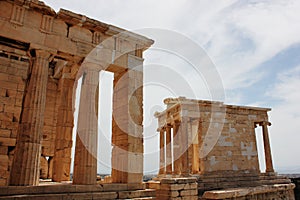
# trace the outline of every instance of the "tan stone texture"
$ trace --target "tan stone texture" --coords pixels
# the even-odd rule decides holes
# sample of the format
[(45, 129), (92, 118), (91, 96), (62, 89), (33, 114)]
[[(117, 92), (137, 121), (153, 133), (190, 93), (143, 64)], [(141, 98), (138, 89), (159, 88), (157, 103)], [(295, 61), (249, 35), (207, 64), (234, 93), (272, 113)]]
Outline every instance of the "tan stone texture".
[(198, 194), (197, 179), (195, 178), (162, 178), (160, 182), (160, 186), (156, 193), (156, 197), (159, 199), (196, 199), (198, 198)]
[[(177, 193), (172, 191), (180, 190), (183, 186), (174, 184), (168, 177), (187, 177), (192, 176), (197, 177), (197, 188), (200, 193), (215, 189), (226, 188), (253, 187), (255, 190), (263, 185), (274, 188), (274, 193), (268, 196), (268, 190), (264, 190), (264, 187), (260, 188), (260, 195), (255, 195), (259, 198), (279, 199), (280, 192), (276, 193), (276, 184), (291, 184), (289, 179), (276, 175), (273, 168), (268, 129), (270, 123), (268, 120), (268, 112), (272, 109), (242, 106), (226, 105), (221, 102), (187, 99), (183, 97), (175, 98), (170, 98), (163, 100), (168, 107), (165, 111), (155, 114), (158, 120), (160, 134), (166, 134), (167, 127), (171, 127), (173, 134), (173, 140), (166, 143), (161, 135), (160, 148), (166, 150), (170, 147), (169, 143), (173, 143), (173, 161), (172, 163), (174, 170), (166, 173), (161, 169), (156, 179), (162, 181), (157, 193), (158, 197), (171, 198), (178, 198), (179, 196), (194, 195), (194, 191), (187, 186), (186, 190)], [(259, 168), (255, 128), (261, 126), (264, 141), (266, 172), (260, 172)], [(284, 195), (290, 198), (293, 193), (290, 189), (284, 189)], [(165, 154), (160, 154), (160, 161), (167, 159)], [(162, 161), (160, 167), (163, 170), (166, 167)], [(218, 190), (214, 194), (222, 193), (222, 191)], [(167, 181), (170, 185), (165, 185)], [(246, 195), (240, 198), (246, 198)]]
[[(177, 99), (169, 99), (165, 100), (168, 105), (168, 110), (157, 114), (159, 122), (159, 129), (169, 126), (173, 126), (174, 138), (174, 174), (180, 174), (184, 176), (184, 174), (203, 174), (221, 171), (232, 171), (258, 174), (259, 170), (255, 131), (255, 123), (268, 122), (268, 117), (267, 113), (269, 109), (240, 106), (236, 106), (226, 105), (220, 102), (215, 102), (196, 100), (191, 100), (183, 98)], [(265, 144), (267, 150), (269, 146), (268, 139)], [(177, 129), (179, 130), (179, 137), (176, 137)], [(184, 140), (185, 136), (188, 136), (188, 141)], [(271, 155), (270, 150), (268, 150), (267, 155)], [(267, 130), (266, 126), (264, 126), (265, 133)], [(268, 157), (271, 163), (272, 158)], [(180, 146), (178, 143), (177, 139), (180, 141)], [(177, 149), (179, 145), (182, 149)], [(179, 159), (177, 154), (180, 155)]]
[[(120, 117), (119, 121), (122, 131), (114, 128), (113, 139), (118, 138), (118, 147), (131, 153), (113, 153), (113, 157), (115, 166), (122, 166), (115, 169), (121, 174), (113, 172), (112, 179), (116, 182), (129, 183), (141, 183), (143, 165), (134, 165), (135, 162), (143, 163), (142, 114), (142, 94), (143, 70), (136, 71), (130, 70), (143, 63), (142, 53), (154, 42), (144, 37), (124, 30), (63, 9), (56, 13), (53, 9), (39, 1), (0, 1), (0, 21), (1, 25), (0, 34), (1, 43), (0, 56), (0, 160), (1, 164), (0, 173), (0, 185), (37, 185), (39, 178), (52, 178), (56, 181), (66, 181), (70, 179), (71, 156), (74, 102), (73, 92), (76, 88), (77, 78), (83, 75), (81, 67), (83, 60), (92, 64), (95, 73), (103, 69), (114, 73), (117, 80), (126, 80), (122, 84), (125, 88), (115, 86), (115, 93), (120, 96), (123, 102), (117, 102), (118, 107), (114, 113)], [(86, 167), (79, 167), (79, 180), (84, 176), (91, 180), (96, 179), (95, 172), (89, 175), (85, 174), (96, 170), (96, 162), (90, 163), (87, 154), (81, 153), (87, 150), (85, 145), (81, 145), (78, 139), (77, 157), (75, 170), (81, 164)], [(97, 124), (91, 130), (94, 134), (82, 133), (88, 141), (95, 141), (95, 138), (89, 136), (97, 134)], [(80, 180), (76, 183), (84, 184), (93, 182)], [(93, 170), (85, 169), (92, 165)], [(101, 42), (102, 47), (96, 47)], [(131, 119), (131, 124), (125, 125)]]
[[(145, 189), (146, 185), (142, 184), (143, 168), (143, 52), (153, 44), (153, 40), (63, 9), (56, 12), (41, 1), (2, 0), (0, 4), (0, 178), (0, 199), (14, 199), (18, 194), (33, 199), (110, 199), (123, 198), (150, 199), (156, 195), (160, 199), (198, 199), (198, 192), (204, 192), (204, 199), (240, 198), (275, 199), (293, 199), (293, 186), (288, 179), (276, 175), (273, 168), (268, 129), (268, 113), (271, 109), (229, 105), (218, 102), (191, 100), (184, 98), (166, 99), (167, 110), (157, 114), (160, 133), (160, 165), (159, 182), (149, 183), (147, 187), (157, 189)], [(97, 185), (97, 136), (99, 127), (97, 122), (99, 73), (102, 69), (114, 73), (112, 137), (113, 148), (112, 153), (112, 173)], [(81, 87), (78, 128), (76, 138), (73, 184), (63, 184), (38, 186), (40, 178), (61, 182), (70, 180), (70, 175), (74, 105), (74, 94), (79, 76), (83, 79)], [(264, 142), (266, 173), (259, 172), (255, 129), (257, 125), (261, 126)], [(230, 188), (244, 186), (236, 190), (208, 191), (217, 188)]]
[(293, 190), (295, 186), (294, 184), (277, 184), (279, 185), (263, 186), (257, 187), (241, 188), (222, 190), (205, 192), (203, 196), (202, 195), (202, 199), (206, 200), (211, 199), (217, 200), (218, 199), (254, 199), (262, 199), (266, 200), (277, 199), (287, 199), (291, 200), (295, 199), (293, 192)]

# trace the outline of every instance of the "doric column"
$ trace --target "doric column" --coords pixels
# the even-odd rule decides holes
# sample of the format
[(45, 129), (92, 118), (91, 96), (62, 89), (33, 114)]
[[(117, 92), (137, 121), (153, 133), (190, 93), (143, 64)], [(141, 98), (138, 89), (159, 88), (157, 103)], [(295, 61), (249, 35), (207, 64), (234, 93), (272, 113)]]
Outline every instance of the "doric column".
[(33, 65), (28, 86), (27, 87), (27, 91), (25, 95), (25, 100), (23, 104), (23, 110), (19, 128), (15, 154), (12, 167), (10, 181), (10, 185), (38, 185), (39, 181), (40, 169), (41, 141), (44, 121), (44, 116), (46, 95), (48, 76), (48, 72), (50, 53), (43, 50), (35, 50), (35, 58), (33, 58)]
[(59, 81), (58, 88), (59, 95), (58, 96), (58, 115), (56, 127), (55, 150), (53, 160), (53, 175), (52, 180), (57, 182), (66, 181), (70, 180), (71, 154), (72, 144), (73, 120), (72, 99), (73, 88), (74, 86), (74, 80), (69, 78), (61, 77)]
[(266, 171), (267, 172), (274, 172), (272, 158), (270, 144), (268, 130), (268, 126), (271, 125), (269, 122), (263, 122), (259, 124), (262, 126), (263, 136), (264, 149), (265, 155)]
[(190, 172), (189, 164), (188, 153), (189, 146), (188, 139), (188, 118), (186, 117), (182, 117), (182, 119), (180, 127), (180, 133), (179, 133), (181, 145), (180, 146), (181, 150), (180, 151), (182, 155), (181, 156), (181, 162), (182, 167), (181, 174), (184, 176), (188, 176)]
[(165, 128), (161, 128), (160, 131), (160, 166), (159, 173), (160, 175), (165, 174), (166, 170), (165, 169), (165, 136), (164, 138), (165, 134)]
[(171, 128), (173, 128), (169, 125), (167, 125), (166, 128), (166, 174), (172, 174), (172, 152), (171, 135)]
[(78, 119), (75, 153), (74, 166), (73, 184), (82, 184), (87, 185), (92, 184), (96, 184), (97, 170), (97, 115), (96, 117), (97, 109), (96, 101), (98, 98), (96, 97), (99, 80), (99, 72), (96, 65), (93, 69), (93, 64), (86, 63), (85, 66), (82, 66), (84, 70), (82, 80), (80, 100)]
[(173, 162), (174, 169), (173, 174), (175, 175), (179, 175), (181, 172), (181, 164), (180, 145), (180, 138), (178, 134), (179, 131), (178, 131), (180, 124), (181, 123), (174, 123), (173, 126), (173, 150), (174, 164)]
[(112, 141), (113, 145), (112, 154), (112, 179), (113, 183), (125, 183), (132, 184), (141, 183), (143, 178), (143, 101), (143, 73), (142, 69), (137, 68), (135, 69), (130, 69), (123, 74), (115, 73), (113, 97), (113, 112), (112, 135)]

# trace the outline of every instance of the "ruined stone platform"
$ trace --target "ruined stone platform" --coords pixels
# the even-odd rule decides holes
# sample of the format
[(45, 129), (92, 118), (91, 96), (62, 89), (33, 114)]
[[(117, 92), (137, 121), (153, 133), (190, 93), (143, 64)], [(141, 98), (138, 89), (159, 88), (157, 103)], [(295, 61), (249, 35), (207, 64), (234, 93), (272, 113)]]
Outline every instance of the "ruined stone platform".
[(202, 200), (209, 200), (228, 199), (228, 200), (232, 199), (236, 200), (243, 199), (250, 199), (248, 200), (257, 199), (269, 200), (278, 199), (290, 200), (294, 199), (294, 195), (293, 190), (296, 186), (293, 184), (275, 184), (273, 185), (265, 185), (254, 187), (241, 188), (237, 188), (221, 190), (206, 191), (203, 195), (201, 199)]
[(6, 186), (0, 187), (0, 199), (12, 200), (13, 199), (30, 199), (34, 200), (47, 199), (55, 200), (78, 199), (155, 199), (155, 189), (146, 189), (144, 184), (112, 184), (90, 185), (74, 185), (70, 183), (61, 183), (49, 182), (47, 183), (43, 183), (38, 186)]
[(234, 188), (255, 187), (263, 185), (289, 184), (291, 183), (291, 180), (284, 176), (277, 175), (276, 173), (267, 173), (269, 174), (263, 173), (259, 174), (231, 172), (224, 172), (220, 173), (217, 172), (203, 175), (199, 175), (197, 180), (198, 184), (198, 190), (199, 194), (203, 194), (206, 191), (222, 189)]

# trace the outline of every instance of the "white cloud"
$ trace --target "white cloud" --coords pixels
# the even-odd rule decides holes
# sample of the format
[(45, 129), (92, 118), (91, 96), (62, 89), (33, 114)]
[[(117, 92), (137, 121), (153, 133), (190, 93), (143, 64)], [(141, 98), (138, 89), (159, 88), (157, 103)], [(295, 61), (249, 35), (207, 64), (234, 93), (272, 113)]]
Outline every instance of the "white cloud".
[(300, 136), (299, 132), (300, 128), (300, 105), (299, 107), (300, 97), (299, 89), (300, 87), (300, 66), (299, 66), (282, 74), (278, 75), (280, 81), (274, 85), (273, 89), (269, 91), (267, 95), (275, 99), (282, 101), (279, 105), (275, 106), (270, 114), (271, 118), (271, 121), (273, 124), (270, 129), (270, 134), (272, 145), (273, 155), (275, 164), (279, 169), (294, 166), (300, 166), (299, 153), (299, 146)]
[(300, 8), (300, 1), (277, 1), (267, 2), (261, 3), (234, 5), (220, 12), (218, 18), (211, 22), (216, 25), (215, 20), (222, 21), (221, 26), (213, 36), (211, 42), (208, 52), (214, 60), (219, 68), (225, 84), (225, 87), (229, 89), (239, 88), (245, 86), (249, 86), (249, 82), (255, 82), (259, 79), (253, 70), (263, 63), (267, 61), (283, 50), (296, 43), (300, 43), (300, 23), (299, 25), (300, 16), (298, 11)]
[[(164, 28), (178, 32), (189, 37), (198, 44), (203, 46), (216, 65), (221, 75), (225, 88), (229, 91), (227, 101), (243, 104), (243, 99), (240, 93), (234, 90), (249, 87), (264, 77), (260, 65), (291, 46), (300, 42), (300, 0), (251, 0), (247, 1), (229, 0), (177, 0), (151, 1), (129, 0), (113, 0), (109, 1), (97, 0), (80, 1), (76, 0), (69, 1), (53, 0), (44, 1), (57, 10), (61, 7), (86, 15), (95, 19), (131, 30), (145, 28)], [(290, 155), (297, 157), (295, 147), (300, 138), (295, 131), (300, 130), (299, 119), (300, 108), (298, 104), (300, 99), (297, 91), (300, 86), (299, 67), (291, 71), (286, 72), (279, 77), (280, 82), (275, 85), (269, 93), (269, 97), (278, 99), (282, 102), (276, 106), (270, 114), (273, 125), (270, 131), (274, 157), (277, 165), (300, 164), (298, 160), (290, 159)], [(173, 67), (186, 76), (193, 72), (188, 68), (180, 69), (184, 63), (166, 56), (162, 57), (149, 53), (145, 60), (159, 60), (164, 64)], [(165, 95), (148, 95), (157, 99), (149, 101), (158, 105)], [(197, 79), (190, 76), (190, 84), (196, 85)], [(149, 113), (153, 105), (145, 105), (145, 110)], [(288, 148), (282, 148), (285, 143)]]
[[(300, 101), (300, 95), (299, 91), (300, 83), (300, 66), (296, 67), (284, 72), (285, 73), (278, 74), (278, 79), (280, 82), (276, 84), (275, 85), (272, 89), (272, 91), (270, 91), (266, 94), (274, 98), (284, 101), (285, 106), (288, 105), (292, 105), (290, 104), (297, 105)], [(295, 112), (296, 110), (292, 109), (294, 110), (289, 110)]]
[(300, 9), (300, 1), (294, 0), (279, 0), (249, 1), (242, 3), (236, 0), (227, 0), (223, 1), (211, 0), (179, 0), (175, 2), (171, 0), (160, 1), (156, 0), (151, 1), (129, 0), (125, 1), (117, 0), (108, 1), (100, 0), (78, 1), (80, 0), (66, 1), (55, 0), (53, 1), (47, 0), (45, 1), (57, 10), (62, 7), (81, 13), (99, 20), (105, 22), (131, 30), (146, 28), (163, 28), (175, 31), (188, 36), (199, 44), (204, 46), (210, 56), (216, 64), (222, 76), (226, 89), (232, 89), (246, 87), (257, 81), (260, 77), (256, 76), (253, 70), (261, 64), (275, 56), (276, 54), (294, 44), (300, 42), (300, 15), (298, 14)]

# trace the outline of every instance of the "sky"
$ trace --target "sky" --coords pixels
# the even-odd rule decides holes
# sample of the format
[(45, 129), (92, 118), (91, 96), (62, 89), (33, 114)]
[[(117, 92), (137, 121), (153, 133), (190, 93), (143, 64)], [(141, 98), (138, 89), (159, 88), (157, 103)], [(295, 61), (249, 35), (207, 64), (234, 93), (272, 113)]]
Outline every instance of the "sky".
[[(145, 58), (144, 67), (145, 72), (144, 93), (144, 120), (145, 157), (144, 172), (153, 174), (158, 168), (158, 142), (156, 129), (157, 121), (153, 116), (153, 112), (165, 110), (162, 100), (167, 97), (185, 96), (191, 98), (220, 100), (228, 104), (246, 105), (273, 108), (269, 115), (272, 125), (269, 130), (274, 166), (278, 172), (300, 172), (299, 145), (300, 137), (300, 91), (300, 1), (296, 0), (168, 0), (161, 1), (157, 0), (112, 0), (108, 1), (100, 0), (70, 0), (66, 1), (56, 0), (45, 0), (45, 3), (57, 11), (62, 8), (123, 28), (127, 30), (139, 33), (155, 40), (155, 45), (143, 54)], [(104, 117), (106, 127), (102, 127), (105, 138), (101, 152), (109, 150), (109, 135), (110, 129), (109, 118)], [(193, 59), (200, 55), (204, 58), (199, 64), (206, 66), (198, 73)], [(109, 156), (104, 156), (100, 159), (104, 171), (108, 171)], [(111, 80), (107, 74), (106, 79), (103, 90), (109, 93)], [(104, 94), (103, 98), (112, 98)], [(102, 106), (111, 108), (111, 104)], [(170, 42), (165, 45), (164, 40)]]

